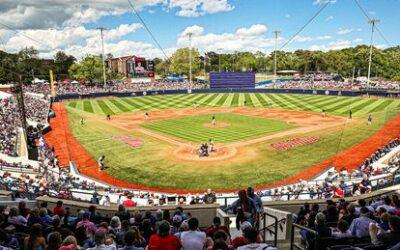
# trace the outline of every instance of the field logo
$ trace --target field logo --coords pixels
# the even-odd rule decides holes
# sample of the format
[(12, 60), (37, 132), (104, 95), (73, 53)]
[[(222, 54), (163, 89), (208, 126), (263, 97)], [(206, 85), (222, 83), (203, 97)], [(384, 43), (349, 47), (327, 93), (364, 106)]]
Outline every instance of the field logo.
[(114, 139), (120, 140), (124, 142), (124, 144), (128, 145), (134, 148), (138, 148), (142, 146), (144, 142), (145, 141), (141, 138), (134, 138), (130, 135), (122, 134), (118, 134), (111, 137)]
[(309, 145), (317, 142), (321, 140), (320, 139), (319, 137), (307, 137), (303, 138), (294, 138), (281, 142), (274, 143), (270, 144), (271, 147), (279, 151), (285, 151), (291, 148), (292, 148), (305, 145)]

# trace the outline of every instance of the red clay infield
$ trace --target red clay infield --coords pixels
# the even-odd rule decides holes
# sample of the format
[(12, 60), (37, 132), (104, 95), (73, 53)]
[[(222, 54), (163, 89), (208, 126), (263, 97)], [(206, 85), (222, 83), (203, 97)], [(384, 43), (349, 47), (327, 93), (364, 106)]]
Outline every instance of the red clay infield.
[[(54, 103), (52, 108), (57, 116), (50, 121), (51, 131), (45, 135), (45, 139), (50, 146), (54, 147), (56, 153), (62, 166), (68, 166), (70, 161), (74, 161), (82, 174), (109, 184), (113, 186), (159, 192), (174, 193), (179, 194), (204, 192), (204, 190), (194, 190), (147, 187), (119, 180), (104, 172), (98, 170), (97, 162), (74, 137), (70, 129), (66, 109), (63, 103)], [(263, 189), (292, 183), (313, 178), (331, 166), (344, 167), (348, 169), (352, 169), (356, 168), (362, 164), (366, 158), (370, 156), (379, 147), (387, 143), (394, 138), (400, 137), (400, 114), (387, 123), (371, 137), (357, 144), (318, 164), (312, 166), (293, 176), (283, 180), (259, 186), (255, 189)], [(222, 190), (214, 190), (217, 192), (230, 192), (237, 191), (237, 189), (226, 189)]]

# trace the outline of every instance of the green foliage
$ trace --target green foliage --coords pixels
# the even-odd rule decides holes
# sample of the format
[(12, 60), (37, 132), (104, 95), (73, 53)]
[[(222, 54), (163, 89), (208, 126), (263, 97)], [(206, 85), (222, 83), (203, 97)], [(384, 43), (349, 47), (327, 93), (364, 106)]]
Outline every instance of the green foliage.
[[(189, 48), (182, 48), (175, 51), (175, 52), (170, 59), (171, 63), (169, 67), (170, 72), (181, 75), (187, 75), (188, 77), (189, 71)], [(201, 67), (201, 64), (200, 55), (197, 49), (192, 49), (192, 71), (193, 75), (197, 75), (200, 71)]]
[(70, 66), (69, 70), (69, 74), (72, 78), (77, 79), (87, 79), (91, 82), (95, 81), (93, 80), (101, 79), (103, 70), (101, 57), (92, 55), (87, 55), (86, 57), (82, 59), (79, 63), (75, 63)]
[[(360, 46), (323, 52), (323, 51), (298, 50), (293, 52), (277, 51), (277, 70), (296, 70), (302, 73), (316, 71), (337, 72), (347, 77), (351, 77), (354, 69), (356, 76), (366, 76), (368, 69), (369, 47), (365, 45)], [(214, 71), (251, 71), (264, 72), (266, 71), (273, 72), (273, 65), (274, 53), (267, 55), (261, 52), (243, 52), (228, 54), (213, 52), (207, 52), (204, 60), (204, 56), (194, 55), (194, 75), (200, 74), (200, 68), (204, 70), (204, 61), (206, 62), (205, 68), (207, 72)], [(371, 76), (378, 76), (390, 80), (400, 80), (400, 46), (383, 50), (374, 47), (372, 70)], [(188, 49), (180, 49), (175, 52), (169, 62), (160, 60), (156, 61), (156, 73), (163, 76), (168, 68), (171, 73), (183, 74), (187, 75), (189, 70)]]
[(58, 51), (54, 57), (55, 68), (55, 72), (54, 72), (57, 76), (58, 74), (62, 75), (65, 78), (67, 76), (68, 72), (68, 70), (71, 66), (73, 64), (76, 62), (76, 58), (71, 55), (67, 55), (66, 53), (62, 51)]

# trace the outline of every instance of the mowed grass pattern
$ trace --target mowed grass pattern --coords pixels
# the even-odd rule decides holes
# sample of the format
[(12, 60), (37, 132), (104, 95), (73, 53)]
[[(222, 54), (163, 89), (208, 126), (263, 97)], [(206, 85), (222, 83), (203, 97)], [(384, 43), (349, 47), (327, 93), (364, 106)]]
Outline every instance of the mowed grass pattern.
[(251, 138), (258, 137), (262, 135), (266, 135), (280, 131), (290, 129), (295, 127), (278, 120), (252, 117), (236, 114), (221, 113), (215, 115), (217, 123), (224, 123), (230, 126), (216, 128), (218, 127), (207, 127), (206, 125), (210, 124), (213, 115), (203, 115), (157, 121), (142, 126), (151, 130), (180, 138), (184, 141), (196, 142), (197, 143), (206, 142), (211, 138), (220, 143), (233, 142)]
[(137, 97), (96, 99), (80, 101), (71, 101), (66, 104), (70, 107), (90, 113), (102, 115), (112, 115), (134, 111), (145, 111), (182, 108), (189, 107), (265, 107), (316, 112), (321, 112), (323, 108), (328, 113), (339, 115), (347, 115), (350, 109), (354, 116), (363, 116), (372, 113), (380, 112), (397, 109), (400, 109), (400, 99), (349, 97), (311, 95), (246, 93), (223, 93), (221, 94), (188, 94), (164, 95)]

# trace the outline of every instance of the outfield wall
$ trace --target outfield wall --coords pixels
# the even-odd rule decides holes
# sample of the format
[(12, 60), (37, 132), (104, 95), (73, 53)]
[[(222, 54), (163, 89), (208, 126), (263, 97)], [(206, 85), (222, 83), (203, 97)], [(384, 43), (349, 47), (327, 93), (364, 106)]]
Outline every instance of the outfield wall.
[(182, 90), (156, 90), (148, 91), (126, 92), (113, 92), (97, 93), (81, 95), (79, 94), (71, 94), (59, 95), (55, 97), (54, 101), (58, 101), (72, 99), (96, 98), (103, 97), (107, 97), (111, 96), (116, 97), (126, 97), (137, 96), (156, 95), (179, 94), (191, 93), (193, 94), (216, 93), (265, 93), (298, 94), (320, 95), (341, 96), (345, 96), (352, 97), (370, 95), (370, 96), (391, 97), (400, 97), (400, 91), (352, 91), (330, 90), (323, 90), (301, 89), (261, 89), (239, 88), (231, 88), (229, 89), (223, 88), (219, 89), (204, 89)]

